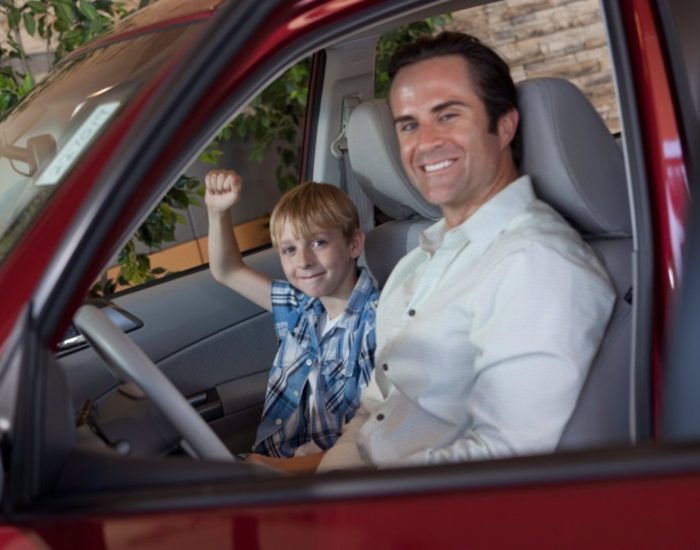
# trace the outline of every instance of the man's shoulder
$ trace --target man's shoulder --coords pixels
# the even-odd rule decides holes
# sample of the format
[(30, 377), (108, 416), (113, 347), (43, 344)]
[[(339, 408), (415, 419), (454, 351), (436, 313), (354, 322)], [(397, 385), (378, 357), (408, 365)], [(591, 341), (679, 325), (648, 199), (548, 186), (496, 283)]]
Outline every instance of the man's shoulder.
[(530, 203), (522, 213), (511, 222), (501, 236), (501, 240), (526, 248), (530, 246), (539, 246), (550, 247), (554, 249), (563, 248), (568, 250), (575, 249), (589, 249), (579, 232), (558, 212), (548, 204), (540, 200), (535, 200)]

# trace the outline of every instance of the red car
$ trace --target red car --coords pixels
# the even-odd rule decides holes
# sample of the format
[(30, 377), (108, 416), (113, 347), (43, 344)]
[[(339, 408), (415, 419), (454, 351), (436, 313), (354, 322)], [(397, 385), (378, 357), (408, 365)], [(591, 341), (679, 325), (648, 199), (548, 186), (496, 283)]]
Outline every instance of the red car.
[[(554, 454), (429, 467), (282, 477), (235, 461), (231, 453), (248, 450), (260, 413), (268, 372), (276, 347), (270, 315), (214, 282), (204, 265), (83, 307), (88, 290), (155, 205), (221, 129), (284, 71), (301, 60), (309, 61), (308, 99), (301, 137), (301, 179), (334, 182), (363, 193), (370, 231), (366, 261), (379, 280), (410, 245), (409, 231), (430, 221), (431, 213), (417, 211), (378, 182), (390, 137), (359, 125), (353, 112), (374, 100), (375, 48), (380, 36), (410, 22), (469, 8), (482, 9), (463, 19), (486, 41), (517, 35), (522, 24), (532, 36), (566, 29), (561, 12), (581, 22), (584, 2), (563, 2), (559, 14), (536, 19), (517, 2), (383, 0), (209, 1), (160, 0), (121, 23), (112, 33), (65, 58), (0, 125), (0, 492), (0, 548), (312, 548), (526, 546), (699, 547), (695, 515), (700, 503), (700, 390), (698, 337), (700, 217), (690, 199), (700, 175), (700, 33), (700, 3), (688, 0), (603, 0), (590, 19), (604, 30), (602, 39), (589, 39), (609, 52), (611, 69), (607, 81), (615, 91), (618, 128), (606, 127), (583, 94), (533, 61), (518, 73), (525, 144), (524, 166), (543, 195), (552, 176), (586, 183), (575, 197), (544, 196), (576, 225), (604, 260), (619, 293), (615, 314), (558, 451)], [(249, 220), (262, 216), (276, 197), (253, 167), (246, 178), (252, 191)], [(256, 246), (247, 259), (273, 276), (281, 273), (274, 249)], [(207, 235), (194, 209), (190, 214), (193, 240)], [(380, 161), (363, 163), (362, 144)], [(598, 221), (579, 213), (585, 202)], [(553, 37), (539, 51), (557, 49)]]

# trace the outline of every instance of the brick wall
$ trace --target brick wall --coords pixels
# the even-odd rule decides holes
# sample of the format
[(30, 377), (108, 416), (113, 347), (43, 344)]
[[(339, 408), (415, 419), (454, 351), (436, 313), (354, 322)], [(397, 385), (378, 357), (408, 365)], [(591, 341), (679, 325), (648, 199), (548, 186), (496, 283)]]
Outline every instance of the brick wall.
[(455, 12), (449, 28), (471, 33), (499, 51), (509, 63), (516, 81), (539, 76), (559, 76), (572, 81), (586, 94), (612, 131), (619, 131), (620, 125), (615, 96), (611, 62), (598, 0), (504, 0), (490, 5)]

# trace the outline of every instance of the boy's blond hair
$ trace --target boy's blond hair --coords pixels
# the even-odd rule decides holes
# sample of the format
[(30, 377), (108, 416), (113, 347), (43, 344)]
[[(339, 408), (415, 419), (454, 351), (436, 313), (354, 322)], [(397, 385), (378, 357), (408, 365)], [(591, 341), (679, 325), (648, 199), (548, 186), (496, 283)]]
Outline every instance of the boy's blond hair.
[(271, 239), (274, 246), (278, 246), (281, 233), (285, 223), (289, 223), (295, 236), (305, 237), (320, 229), (327, 229), (338, 228), (348, 243), (359, 228), (359, 217), (356, 207), (347, 194), (338, 188), (330, 184), (311, 182), (304, 182), (284, 194), (275, 207), (271, 215), (270, 222)]

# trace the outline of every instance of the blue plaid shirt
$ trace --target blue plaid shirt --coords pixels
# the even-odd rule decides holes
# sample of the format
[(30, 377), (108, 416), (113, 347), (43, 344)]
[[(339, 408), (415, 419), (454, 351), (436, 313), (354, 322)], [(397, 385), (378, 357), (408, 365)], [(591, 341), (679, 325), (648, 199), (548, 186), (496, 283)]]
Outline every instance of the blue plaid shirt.
[[(344, 424), (351, 419), (359, 406), (361, 389), (368, 384), (373, 369), (376, 343), (375, 330), (375, 314), (379, 293), (369, 273), (363, 268), (346, 307), (337, 324), (319, 339), (317, 332), (318, 323), (325, 310), (318, 299), (309, 297), (285, 281), (275, 280), (272, 286), (272, 309), (280, 345), (270, 373), (262, 418), (257, 433), (254, 451), (274, 457), (291, 457), (299, 446), (311, 441), (324, 450), (330, 448), (340, 436)], [(312, 369), (319, 369), (315, 391), (312, 395), (307, 380)]]

